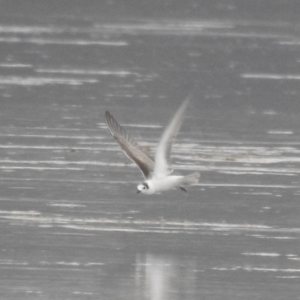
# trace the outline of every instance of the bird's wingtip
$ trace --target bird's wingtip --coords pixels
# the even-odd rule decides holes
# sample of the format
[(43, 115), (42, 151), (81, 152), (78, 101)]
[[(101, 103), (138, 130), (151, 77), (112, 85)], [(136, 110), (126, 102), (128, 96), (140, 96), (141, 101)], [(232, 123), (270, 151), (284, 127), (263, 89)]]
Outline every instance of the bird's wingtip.
[(105, 116), (106, 122), (110, 122), (112, 120), (110, 119), (114, 119), (113, 118), (110, 112), (109, 111), (105, 111)]

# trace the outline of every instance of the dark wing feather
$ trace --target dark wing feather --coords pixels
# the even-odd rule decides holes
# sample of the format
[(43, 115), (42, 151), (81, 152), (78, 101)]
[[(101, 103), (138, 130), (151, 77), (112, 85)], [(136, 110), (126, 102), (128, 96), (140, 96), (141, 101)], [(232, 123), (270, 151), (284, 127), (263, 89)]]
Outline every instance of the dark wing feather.
[(122, 128), (107, 110), (105, 114), (106, 123), (111, 133), (115, 139), (121, 147), (124, 152), (132, 161), (136, 163), (141, 170), (145, 178), (149, 178), (152, 174), (154, 167), (154, 163), (152, 159), (147, 155), (133, 138), (126, 132), (124, 128)]

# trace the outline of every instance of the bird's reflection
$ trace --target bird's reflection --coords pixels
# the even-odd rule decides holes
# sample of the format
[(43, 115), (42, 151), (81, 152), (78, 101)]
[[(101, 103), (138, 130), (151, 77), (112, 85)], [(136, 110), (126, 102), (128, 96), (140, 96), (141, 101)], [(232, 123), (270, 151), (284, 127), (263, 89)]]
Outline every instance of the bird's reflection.
[(193, 269), (193, 263), (180, 261), (173, 257), (150, 254), (144, 255), (137, 255), (136, 262), (136, 271), (135, 275), (137, 298), (142, 299), (156, 300), (177, 299), (181, 299), (186, 294), (190, 294), (194, 288), (195, 279)]

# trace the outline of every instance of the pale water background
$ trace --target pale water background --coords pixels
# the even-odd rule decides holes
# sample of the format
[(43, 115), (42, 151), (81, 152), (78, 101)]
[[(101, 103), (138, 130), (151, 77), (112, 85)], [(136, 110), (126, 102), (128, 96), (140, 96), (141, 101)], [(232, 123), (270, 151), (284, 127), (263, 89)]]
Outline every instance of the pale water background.
[[(1, 1), (0, 22), (0, 250), (0, 299), (143, 299), (156, 300), (197, 299), (248, 300), (300, 299), (300, 200), (300, 27), (298, 1), (102, 1)], [(153, 196), (136, 195), (136, 184), (142, 180), (139, 170), (124, 156), (105, 127), (103, 114), (107, 109), (145, 146), (154, 148), (163, 129), (182, 101), (189, 94), (193, 95), (183, 126), (174, 146), (173, 160), (177, 173), (202, 172), (199, 185), (188, 188), (188, 194), (176, 190)]]

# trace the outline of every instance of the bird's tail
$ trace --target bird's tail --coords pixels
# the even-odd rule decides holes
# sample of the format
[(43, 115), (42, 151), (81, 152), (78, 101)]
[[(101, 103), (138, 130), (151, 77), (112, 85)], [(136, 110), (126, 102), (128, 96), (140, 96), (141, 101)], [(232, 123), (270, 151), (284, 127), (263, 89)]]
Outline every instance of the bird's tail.
[(200, 174), (197, 172), (183, 177), (182, 177), (180, 181), (180, 186), (187, 186), (191, 185), (199, 183), (198, 182), (198, 178), (199, 180)]

